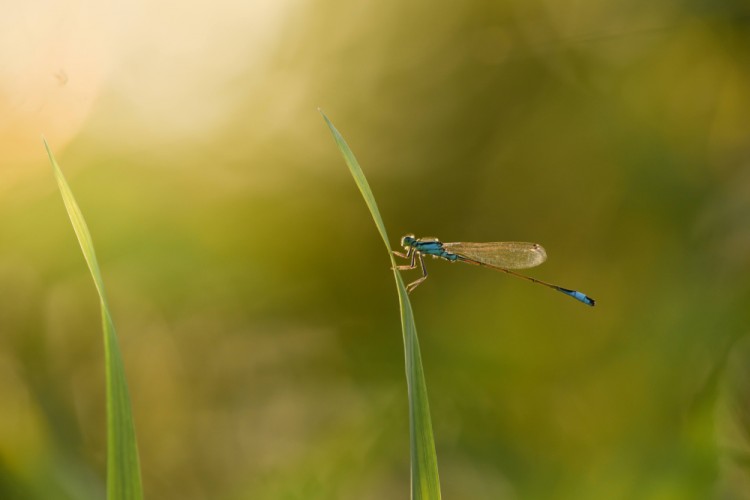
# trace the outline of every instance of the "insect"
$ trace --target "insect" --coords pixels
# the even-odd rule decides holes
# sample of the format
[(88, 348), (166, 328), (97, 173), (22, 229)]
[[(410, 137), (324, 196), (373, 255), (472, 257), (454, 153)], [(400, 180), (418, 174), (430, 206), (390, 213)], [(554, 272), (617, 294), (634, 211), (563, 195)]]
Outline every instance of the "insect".
[(401, 245), (407, 253), (393, 252), (396, 256), (410, 260), (409, 264), (395, 267), (399, 270), (408, 270), (417, 268), (417, 258), (422, 272), (422, 276), (408, 285), (406, 290), (410, 293), (427, 278), (428, 274), (424, 262), (424, 255), (431, 255), (435, 258), (440, 258), (453, 262), (457, 261), (489, 268), (498, 271), (535, 283), (542, 285), (565, 294), (589, 306), (595, 306), (595, 300), (583, 293), (552, 284), (518, 273), (512, 270), (532, 268), (541, 264), (547, 259), (546, 252), (542, 246), (536, 243), (516, 242), (498, 242), (482, 243), (454, 242), (444, 243), (435, 238), (417, 238), (413, 235), (406, 235), (401, 240)]

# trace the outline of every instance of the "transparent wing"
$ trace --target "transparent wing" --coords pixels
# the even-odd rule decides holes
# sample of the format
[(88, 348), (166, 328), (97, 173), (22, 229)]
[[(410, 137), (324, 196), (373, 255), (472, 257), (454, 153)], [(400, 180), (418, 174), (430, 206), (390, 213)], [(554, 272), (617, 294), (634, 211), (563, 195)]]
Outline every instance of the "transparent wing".
[(447, 251), (476, 262), (507, 269), (523, 269), (537, 266), (544, 262), (547, 257), (546, 252), (542, 246), (536, 243), (518, 242), (502, 242), (472, 243), (454, 242), (443, 244), (443, 248)]

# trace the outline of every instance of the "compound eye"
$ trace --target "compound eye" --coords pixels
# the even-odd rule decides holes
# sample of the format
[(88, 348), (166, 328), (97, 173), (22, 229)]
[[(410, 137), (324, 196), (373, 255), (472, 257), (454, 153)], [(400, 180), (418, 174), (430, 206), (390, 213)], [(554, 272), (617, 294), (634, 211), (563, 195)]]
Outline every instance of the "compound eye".
[(408, 234), (404, 236), (403, 236), (400, 243), (402, 247), (406, 247), (411, 245), (415, 240), (415, 236), (412, 234)]

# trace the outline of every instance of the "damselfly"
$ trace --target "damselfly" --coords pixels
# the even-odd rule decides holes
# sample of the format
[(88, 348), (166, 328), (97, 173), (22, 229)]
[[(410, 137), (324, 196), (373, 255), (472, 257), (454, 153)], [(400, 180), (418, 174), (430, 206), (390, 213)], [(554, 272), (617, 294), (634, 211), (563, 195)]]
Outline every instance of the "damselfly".
[(407, 287), (408, 293), (412, 291), (428, 277), (423, 255), (431, 255), (435, 258), (441, 258), (453, 262), (458, 261), (489, 268), (498, 271), (535, 283), (545, 286), (565, 294), (589, 306), (595, 306), (595, 300), (580, 292), (555, 285), (518, 273), (512, 270), (531, 268), (539, 265), (545, 261), (547, 257), (546, 252), (542, 246), (535, 243), (515, 242), (468, 243), (460, 242), (444, 243), (435, 238), (416, 238), (413, 234), (402, 237), (401, 244), (407, 253), (393, 252), (397, 256), (410, 260), (410, 264), (398, 266), (395, 269), (402, 270), (415, 269), (417, 258), (422, 271), (422, 277), (411, 283)]

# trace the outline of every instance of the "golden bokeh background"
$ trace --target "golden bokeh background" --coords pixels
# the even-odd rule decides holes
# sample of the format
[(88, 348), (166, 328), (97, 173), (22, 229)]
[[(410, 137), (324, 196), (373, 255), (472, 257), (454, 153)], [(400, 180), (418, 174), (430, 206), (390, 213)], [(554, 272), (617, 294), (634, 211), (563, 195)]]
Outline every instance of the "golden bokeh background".
[(94, 238), (127, 367), (147, 499), (366, 499), (409, 497), (408, 416), (397, 300), (387, 257), (371, 218), (317, 109), (321, 106), (348, 141), (369, 179), (395, 247), (401, 235), (437, 236), (446, 241), (537, 241), (546, 247), (550, 260), (530, 275), (587, 292), (598, 300), (594, 310), (547, 290), (490, 271), (429, 260), (430, 279), (412, 295), (428, 387), (444, 498), (478, 499), (750, 499), (750, 345), (747, 340), (750, 294), (750, 8), (742, 1), (632, 2), (563, 1), (353, 2), (326, 0), (101, 3), (90, 0), (32, 2), (5, 6), (0, 24), (0, 499), (91, 499), (104, 497), (105, 455), (103, 356), (97, 296), (55, 186), (40, 136), (46, 136), (78, 199)]

